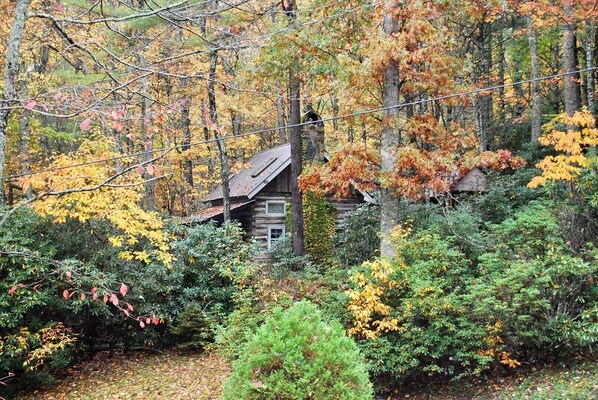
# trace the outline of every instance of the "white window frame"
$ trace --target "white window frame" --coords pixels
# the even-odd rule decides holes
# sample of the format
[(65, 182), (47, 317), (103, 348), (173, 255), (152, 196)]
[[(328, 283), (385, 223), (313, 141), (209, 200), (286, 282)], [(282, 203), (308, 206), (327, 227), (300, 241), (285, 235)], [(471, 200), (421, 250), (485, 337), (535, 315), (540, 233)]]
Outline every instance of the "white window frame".
[(268, 226), (267, 243), (267, 247), (269, 251), (270, 250), (274, 242), (272, 242), (272, 230), (276, 229), (277, 230), (282, 230), (282, 234), (279, 238), (275, 239), (278, 240), (286, 235), (286, 227), (283, 225), (270, 225), (271, 226)]
[[(273, 200), (271, 201), (266, 201), (266, 215), (275, 217), (286, 216), (286, 201), (277, 200)], [(268, 211), (269, 209), (269, 205), (271, 204), (283, 204), (283, 212), (281, 213), (272, 213)]]

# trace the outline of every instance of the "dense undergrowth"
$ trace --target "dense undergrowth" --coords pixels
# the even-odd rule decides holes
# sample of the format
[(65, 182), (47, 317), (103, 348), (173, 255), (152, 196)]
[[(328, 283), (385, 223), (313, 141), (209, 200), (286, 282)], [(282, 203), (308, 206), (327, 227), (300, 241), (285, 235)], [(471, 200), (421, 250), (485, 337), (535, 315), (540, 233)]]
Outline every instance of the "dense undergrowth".
[[(344, 229), (334, 238), (335, 252), (328, 246), (307, 246), (319, 255), (293, 257), (286, 241), (279, 241), (268, 264), (258, 265), (252, 261), (255, 245), (243, 241), (243, 232), (235, 225), (219, 227), (210, 224), (187, 226), (172, 222), (168, 227), (174, 260), (170, 269), (156, 262), (119, 259), (118, 249), (106, 245), (108, 235), (115, 235), (114, 228), (98, 220), (57, 225), (28, 211), (15, 214), (2, 229), (0, 263), (0, 373), (8, 385), (2, 388), (2, 397), (24, 386), (31, 388), (50, 382), (56, 372), (101, 350), (120, 351), (177, 347), (195, 350), (216, 347), (227, 360), (236, 360), (227, 398), (245, 398), (234, 390), (255, 389), (263, 395), (275, 380), (280, 390), (292, 390), (304, 365), (310, 365), (307, 376), (323, 376), (331, 367), (324, 356), (331, 353), (349, 362), (334, 364), (353, 387), (368, 392), (369, 383), (360, 373), (366, 369), (378, 392), (421, 379), (458, 379), (579, 357), (594, 356), (598, 335), (598, 242), (598, 208), (589, 200), (592, 190), (571, 192), (569, 188), (527, 189), (532, 169), (523, 169), (514, 173), (492, 176), (488, 193), (453, 198), (453, 207), (446, 206), (447, 198), (434, 199), (427, 205), (404, 202), (397, 211), (402, 223), (393, 234), (397, 254), (390, 260), (377, 259), (378, 209), (367, 205), (347, 216)], [(294, 340), (309, 344), (331, 334), (321, 351), (308, 346), (303, 353), (294, 355), (295, 367), (287, 366), (283, 353), (259, 353), (270, 344)], [(292, 308), (300, 300), (318, 320), (314, 323), (324, 334), (301, 330), (301, 319)], [(334, 385), (323, 382), (316, 388), (324, 399)], [(311, 235), (321, 241), (322, 229)]]

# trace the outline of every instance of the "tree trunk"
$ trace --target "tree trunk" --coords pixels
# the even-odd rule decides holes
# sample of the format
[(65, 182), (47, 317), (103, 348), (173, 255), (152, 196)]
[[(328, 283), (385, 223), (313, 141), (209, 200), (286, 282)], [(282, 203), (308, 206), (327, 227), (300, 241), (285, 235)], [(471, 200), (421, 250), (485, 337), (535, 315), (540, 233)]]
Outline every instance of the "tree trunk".
[[(490, 76), (492, 65), (491, 30), (491, 22), (480, 21), (479, 30), (476, 40), (477, 50), (477, 61), (476, 72), (474, 78), (475, 82), (485, 87), (490, 85)], [(492, 110), (493, 106), (493, 98), (491, 93), (481, 93), (476, 96), (475, 104), (476, 122), (476, 128), (480, 152), (488, 150), (490, 146), (490, 129), (493, 116)]]
[(298, 186), (298, 179), (302, 172), (302, 130), (301, 126), (293, 126), (301, 123), (300, 110), (300, 82), (292, 70), (289, 75), (290, 100), (289, 121), (291, 126), (289, 130), (291, 153), (291, 192), (292, 214), (292, 233), (293, 253), (298, 256), (304, 255), (304, 231), (303, 210), (302, 195)]
[[(193, 165), (193, 159), (186, 153), (183, 162), (183, 176), (187, 187), (182, 190), (184, 199), (182, 201), (181, 207), (182, 215), (188, 215), (194, 211), (193, 188), (194, 190)], [(191, 102), (190, 96), (187, 96), (184, 103), (181, 107), (181, 125), (183, 133), (183, 144), (181, 148), (183, 152), (187, 152), (191, 149), (192, 137), (190, 112)], [(183, 87), (187, 87), (187, 80), (183, 79), (181, 83)]]
[[(222, 65), (226, 73), (232, 78), (229, 84), (234, 97), (238, 98), (239, 94), (239, 86), (236, 80), (236, 73), (231, 61), (234, 57), (234, 50), (230, 49), (227, 56), (221, 55)], [(239, 113), (235, 111), (233, 106), (230, 112), (232, 132), (233, 136), (239, 136), (241, 133), (242, 121), (242, 117)], [(236, 159), (241, 164), (244, 160), (244, 149), (240, 145), (237, 149)]]
[[(286, 119), (284, 99), (284, 92), (278, 83), (276, 86), (277, 91), (276, 104), (277, 119), (278, 135), (278, 142), (280, 145), (288, 143), (287, 132), (285, 127), (286, 125)], [(269, 13), (269, 17), (272, 24), (276, 23), (276, 15), (277, 13), (274, 7), (272, 7)]]
[[(147, 95), (149, 83), (147, 77), (141, 80), (140, 98), (140, 133), (144, 151), (141, 159), (145, 162), (150, 160), (154, 157), (153, 150), (153, 139), (152, 135), (148, 133), (149, 115), (149, 107)], [(155, 195), (155, 180), (152, 179), (154, 175), (150, 175), (145, 171), (143, 176), (146, 181), (144, 187), (145, 191), (143, 201), (144, 209), (151, 210), (155, 210), (155, 205), (154, 199)], [(138, 55), (138, 63), (141, 67), (145, 67), (145, 60), (142, 55)]]
[[(25, 110), (19, 122), (19, 136), (20, 148), (21, 168), (20, 172), (23, 174), (27, 174), (31, 172), (30, 167), (30, 151), (29, 147), (30, 137), (30, 131), (29, 124), (31, 115), (29, 111)], [(27, 190), (23, 193), (26, 199), (31, 199), (33, 196), (33, 192), (30, 186), (28, 186)]]
[[(301, 123), (300, 104), (300, 81), (297, 75), (297, 61), (292, 61), (289, 73), (289, 89), (290, 93), (289, 108), (289, 122), (291, 126), (289, 129), (289, 133), (291, 157), (291, 175), (290, 179), (291, 191), (292, 215), (292, 241), (293, 253), (297, 256), (301, 256), (305, 254), (304, 240), (304, 228), (302, 194), (298, 186), (298, 179), (302, 172), (302, 127), (297, 125)], [(283, 9), (287, 15), (290, 27), (294, 28), (296, 19), (296, 4), (295, 0), (291, 0), (282, 3)]]
[(594, 67), (594, 51), (595, 47), (594, 38), (595, 26), (593, 21), (586, 20), (586, 38), (585, 42), (586, 62), (586, 68), (588, 69), (587, 76), (587, 84), (586, 88), (587, 94), (587, 103), (589, 112), (596, 118), (595, 86), (595, 80), (594, 78), (595, 72), (592, 68)]
[[(571, 2), (567, 1), (564, 6), (564, 17), (565, 17), (563, 33), (563, 64), (565, 72), (572, 72), (578, 69), (576, 46), (575, 23), (573, 15), (573, 7)], [(581, 107), (581, 92), (579, 82), (579, 73), (573, 73), (564, 77), (564, 89), (565, 111), (569, 116), (573, 116)]]
[[(382, 122), (381, 143), (381, 175), (394, 174), (397, 160), (397, 149), (400, 143), (400, 134), (396, 127), (399, 111), (397, 107), (386, 111)], [(381, 242), (380, 253), (382, 258), (390, 258), (394, 256), (395, 250), (390, 237), (391, 230), (398, 225), (399, 198), (392, 189), (382, 185), (380, 198), (381, 210)], [(398, 64), (396, 60), (391, 60), (384, 71), (383, 90), (382, 97), (383, 107), (398, 105), (400, 84)], [(389, 13), (398, 6), (395, 0), (385, 0), (384, 6), (387, 13), (383, 20), (383, 35), (391, 35), (398, 31), (398, 21)]]
[(0, 207), (5, 204), (4, 183), (4, 179), (5, 172), (4, 167), (6, 156), (7, 134), (8, 121), (11, 108), (15, 103), (17, 95), (17, 81), (20, 52), (20, 48), (27, 17), (27, 10), (30, 0), (17, 0), (13, 23), (7, 47), (6, 54), (4, 85), (0, 106)]
[(277, 85), (276, 109), (277, 113), (278, 139), (279, 144), (284, 144), (288, 142), (286, 128), (285, 129), (286, 123), (286, 118), (284, 104), (284, 100), (283, 93), (280, 87)]
[(214, 189), (213, 180), (210, 178), (214, 176), (214, 162), (211, 156), (212, 152), (212, 148), (210, 144), (210, 132), (207, 126), (207, 116), (204, 112), (206, 109), (204, 101), (201, 101), (201, 111), (202, 109), (201, 117), (203, 128), (204, 140), (208, 143), (206, 147), (208, 155), (206, 157), (207, 170), (208, 182), (209, 182), (208, 187), (208, 191), (210, 192)]
[(542, 107), (542, 102), (540, 90), (540, 81), (537, 80), (540, 78), (540, 64), (535, 30), (532, 17), (528, 15), (527, 19), (528, 35), (529, 49), (531, 65), (531, 77), (532, 81), (531, 86), (532, 113), (531, 122), (531, 143), (533, 144), (537, 143), (541, 133)]
[(505, 80), (506, 66), (504, 42), (505, 42), (505, 35), (504, 33), (506, 22), (504, 15), (499, 21), (497, 44), (498, 82), (496, 83), (500, 86), (498, 90), (498, 96), (499, 116), (501, 123), (504, 123), (506, 112), (505, 87), (504, 89)]
[(221, 169), (221, 180), (223, 196), (223, 206), (224, 222), (227, 223), (231, 221), (230, 208), (230, 190), (229, 181), (230, 171), (227, 156), (226, 148), (223, 140), (222, 140), (218, 131), (218, 118), (215, 94), (215, 79), (217, 62), (218, 56), (216, 51), (212, 51), (210, 54), (210, 63), (208, 89), (208, 99), (211, 121), (214, 125), (214, 134), (219, 152), (220, 165)]

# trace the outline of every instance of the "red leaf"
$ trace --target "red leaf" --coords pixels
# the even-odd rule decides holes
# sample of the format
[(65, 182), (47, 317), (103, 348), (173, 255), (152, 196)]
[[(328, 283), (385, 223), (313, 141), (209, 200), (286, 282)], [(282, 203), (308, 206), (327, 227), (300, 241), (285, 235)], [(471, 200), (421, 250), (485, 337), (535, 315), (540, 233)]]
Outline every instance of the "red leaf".
[(151, 164), (146, 166), (146, 171), (148, 175), (153, 175), (155, 171), (155, 167)]
[(64, 11), (64, 5), (63, 7), (60, 3), (56, 3), (55, 5), (54, 3), (54, 9), (59, 12), (60, 12)]
[(128, 286), (123, 283), (122, 282), (120, 289), (120, 294), (124, 297), (125, 297), (128, 291)]
[(148, 317), (147, 319), (146, 317), (146, 321), (145, 319), (146, 324), (150, 324), (151, 323), (151, 319)]
[(108, 299), (108, 295), (104, 295), (103, 300), (104, 303), (107, 303)]
[(114, 120), (118, 120), (120, 117), (120, 115), (118, 111), (114, 110), (111, 112), (111, 116)]
[(97, 290), (95, 287), (91, 289), (91, 293), (94, 294), (95, 294)]
[(25, 104), (25, 108), (28, 110), (33, 110), (36, 106), (37, 104), (35, 100), (31, 100)]
[(80, 300), (83, 300), (81, 301), (85, 300), (86, 296), (84, 293), (81, 293), (80, 298)]
[(145, 328), (145, 323), (142, 321), (140, 321), (139, 324), (141, 328)]
[(130, 317), (130, 314), (128, 310), (123, 310), (123, 314), (124, 313), (126, 317)]
[(97, 293), (93, 293), (92, 299), (94, 300), (98, 300), (98, 295)]
[(111, 294), (110, 296), (110, 300), (113, 305), (118, 306), (119, 302), (118, 298), (115, 294)]
[(136, 172), (141, 175), (142, 174), (144, 170), (142, 165), (140, 165), (136, 168)]
[(63, 97), (62, 93), (60, 92), (58, 92), (54, 94), (53, 98), (58, 101), (59, 100)]
[(129, 310), (129, 311), (133, 311), (134, 310), (132, 305), (128, 303), (126, 303), (126, 305)]
[(153, 325), (158, 325), (160, 321), (158, 317), (154, 316), (152, 320), (152, 322), (155, 324)]
[(65, 289), (63, 292), (63, 297), (66, 299), (70, 298), (69, 297), (69, 291)]
[(15, 292), (18, 287), (18, 285), (15, 285), (11, 287), (8, 292), (8, 293), (11, 297)]
[(90, 127), (92, 119), (91, 118), (87, 118), (81, 122), (80, 127), (81, 130), (86, 132), (87, 131), (91, 128)]

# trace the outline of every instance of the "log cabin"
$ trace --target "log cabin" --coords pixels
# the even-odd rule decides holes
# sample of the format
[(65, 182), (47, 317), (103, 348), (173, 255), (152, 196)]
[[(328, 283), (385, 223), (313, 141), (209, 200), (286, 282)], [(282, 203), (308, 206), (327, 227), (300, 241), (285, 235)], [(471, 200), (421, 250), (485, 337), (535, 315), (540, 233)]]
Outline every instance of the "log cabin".
[[(290, 186), (290, 167), (291, 161), (290, 144), (284, 144), (256, 154), (246, 162), (247, 167), (233, 175), (229, 178), (231, 210), (231, 219), (238, 221), (244, 230), (247, 238), (251, 238), (262, 244), (265, 249), (269, 249), (276, 240), (285, 235), (287, 229), (286, 222), (286, 211), (290, 204), (291, 191)], [(347, 211), (355, 210), (360, 204), (373, 201), (369, 194), (353, 188), (348, 195), (341, 199), (330, 197), (329, 202), (335, 210), (335, 226), (339, 227)], [(208, 207), (194, 215), (194, 221), (214, 220), (219, 223), (223, 222), (223, 198), (222, 187), (218, 187), (209, 194), (203, 201)]]
[[(286, 221), (287, 207), (290, 207), (291, 187), (290, 183), (291, 165), (291, 153), (289, 144), (284, 144), (259, 153), (247, 161), (247, 167), (229, 177), (231, 219), (239, 222), (244, 230), (247, 239), (252, 239), (261, 244), (264, 249), (270, 249), (275, 241), (284, 236), (287, 230)], [(303, 133), (306, 159), (318, 162), (326, 162), (324, 147), (324, 126), (318, 114), (310, 109), (304, 116), (304, 121), (312, 123), (304, 126)], [(352, 187), (348, 195), (342, 198), (332, 197), (328, 199), (335, 212), (335, 225), (338, 231), (347, 212), (354, 210), (361, 204), (374, 202), (373, 198), (367, 193)], [(192, 216), (194, 222), (213, 220), (220, 224), (224, 220), (223, 197), (221, 186), (211, 192), (202, 202), (208, 207)], [(485, 175), (479, 168), (475, 168), (454, 183), (452, 190), (454, 194), (486, 191), (487, 184)]]

